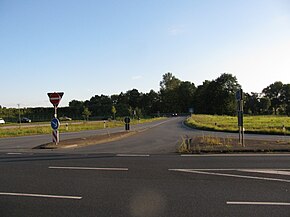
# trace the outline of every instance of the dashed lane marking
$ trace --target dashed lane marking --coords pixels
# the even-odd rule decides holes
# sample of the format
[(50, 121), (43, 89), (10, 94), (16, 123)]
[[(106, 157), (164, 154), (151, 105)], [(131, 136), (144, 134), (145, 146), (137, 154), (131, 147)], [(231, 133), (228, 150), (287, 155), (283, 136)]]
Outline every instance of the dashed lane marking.
[(227, 201), (226, 204), (229, 205), (255, 205), (270, 206), (290, 206), (290, 203), (284, 202), (255, 202), (239, 201)]
[(148, 154), (118, 154), (115, 156), (120, 157), (150, 157), (150, 155)]
[(49, 166), (49, 169), (59, 169), (74, 170), (93, 170), (108, 171), (128, 171), (128, 168), (102, 168), (86, 167), (71, 167), (55, 166)]
[(70, 199), (79, 200), (83, 198), (79, 196), (69, 196), (57, 195), (53, 195), (37, 194), (21, 193), (14, 193), (4, 192), (0, 192), (0, 196), (12, 196), (27, 197), (31, 197), (48, 198), (65, 199)]

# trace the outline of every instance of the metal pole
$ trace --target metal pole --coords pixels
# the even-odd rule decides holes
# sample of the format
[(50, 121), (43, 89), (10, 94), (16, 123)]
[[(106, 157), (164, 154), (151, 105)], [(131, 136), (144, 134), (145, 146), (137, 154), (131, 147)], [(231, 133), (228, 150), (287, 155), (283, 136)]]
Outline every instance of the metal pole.
[(20, 104), (16, 104), (18, 105), (18, 112), (19, 116), (18, 118), (19, 124), (19, 128), (21, 124), (20, 111)]
[[(57, 128), (55, 131), (54, 129), (55, 135), (53, 136), (57, 137), (53, 139), (55, 139), (55, 144), (58, 145), (59, 141), (59, 132)], [(54, 112), (54, 117), (57, 118), (57, 106), (54, 106), (55, 114)]]
[(245, 143), (244, 130), (244, 126), (242, 129), (242, 146), (245, 147)]
[(242, 134), (242, 146), (245, 147), (244, 138), (244, 130), (243, 115), (243, 98), (240, 103), (241, 109), (241, 120), (242, 124), (241, 122)]
[(57, 106), (54, 106), (55, 111), (54, 116), (56, 119), (57, 117)]
[(241, 141), (241, 127), (239, 125), (239, 144), (241, 145), (242, 144)]

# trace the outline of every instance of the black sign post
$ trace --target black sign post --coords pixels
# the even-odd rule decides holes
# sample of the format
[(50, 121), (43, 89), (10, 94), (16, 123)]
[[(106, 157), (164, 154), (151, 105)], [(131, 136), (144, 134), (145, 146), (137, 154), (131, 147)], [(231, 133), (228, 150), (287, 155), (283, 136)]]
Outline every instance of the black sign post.
[(128, 131), (130, 130), (130, 118), (129, 117), (125, 117), (124, 119), (125, 125), (125, 130)]
[(238, 120), (239, 136), (239, 144), (240, 144), (244, 147), (245, 147), (244, 136), (244, 131), (243, 114), (243, 101), (244, 99), (243, 90), (241, 89), (236, 92), (236, 98), (238, 102), (238, 110), (237, 108)]

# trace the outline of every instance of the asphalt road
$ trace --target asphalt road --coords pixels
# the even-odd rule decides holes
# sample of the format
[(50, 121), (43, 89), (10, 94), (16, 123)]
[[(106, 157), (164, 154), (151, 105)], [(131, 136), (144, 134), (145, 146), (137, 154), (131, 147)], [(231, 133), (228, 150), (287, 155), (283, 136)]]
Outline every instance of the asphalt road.
[[(31, 217), (65, 216), (80, 217), (100, 216), (165, 217), (188, 216), (229, 217), (255, 216), (260, 217), (269, 216), (290, 217), (290, 154), (266, 154), (258, 155), (254, 154), (232, 155), (179, 155), (174, 152), (176, 142), (181, 135), (207, 133), (188, 129), (181, 124), (182, 118), (173, 118), (162, 124), (141, 129), (139, 134), (116, 142), (76, 149), (60, 150), (42, 150), (38, 152), (30, 149), (16, 148), (17, 142), (11, 142), (15, 149), (9, 149), (1, 139), (0, 164), (0, 217), (26, 216)], [(28, 138), (24, 143), (29, 143)]]
[[(33, 136), (29, 136), (9, 138), (4, 138), (0, 139), (0, 152), (11, 152), (15, 151), (24, 152), (32, 152), (31, 148), (38, 146), (42, 144), (48, 143), (52, 141), (52, 135), (37, 135)], [(77, 132), (62, 133), (60, 134), (60, 138), (61, 140), (77, 138), (103, 134), (119, 132), (124, 131), (124, 127), (120, 127), (116, 128), (110, 128), (99, 130), (93, 130)], [(150, 129), (160, 125), (161, 124), (168, 122), (170, 120), (161, 120), (151, 123), (139, 124), (131, 126), (131, 130), (136, 131), (142, 131), (146, 129)], [(45, 151), (40, 151), (43, 152)]]
[[(174, 153), (176, 149), (176, 143), (183, 136), (210, 135), (217, 137), (237, 138), (239, 136), (235, 133), (212, 132), (196, 130), (189, 128), (183, 125), (184, 117), (179, 117), (177, 118), (172, 118), (164, 120), (160, 120), (152, 123), (140, 124), (131, 126), (131, 130), (140, 132), (138, 134), (129, 138), (119, 141), (99, 145), (91, 146), (75, 150), (56, 150), (53, 152), (62, 152), (69, 153), (67, 152), (80, 153), (152, 153), (163, 154)], [(47, 152), (47, 150), (31, 150), (32, 148), (52, 141), (52, 135), (38, 135), (34, 136), (30, 136), (10, 138), (4, 138), (0, 139), (0, 152), (36, 152), (40, 153)], [(124, 131), (123, 126), (118, 128), (115, 128), (68, 133), (61, 133), (60, 138), (62, 140), (104, 134)], [(245, 139), (264, 139), (276, 141), (290, 140), (290, 136), (279, 136), (250, 134), (246, 134)]]
[[(87, 216), (126, 216), (139, 217), (164, 216), (168, 217), (185, 216), (222, 216), (256, 216), (260, 217), (269, 216), (290, 216), (290, 199), (289, 195), (290, 187), (290, 156), (198, 156), (160, 155), (140, 156), (123, 156), (100, 154), (85, 155), (79, 154), (24, 154), (20, 156), (0, 155), (0, 169), (1, 173), (0, 180), (0, 217), (25, 216), (33, 217), (46, 216)], [(280, 171), (284, 175), (281, 175), (276, 171)]]

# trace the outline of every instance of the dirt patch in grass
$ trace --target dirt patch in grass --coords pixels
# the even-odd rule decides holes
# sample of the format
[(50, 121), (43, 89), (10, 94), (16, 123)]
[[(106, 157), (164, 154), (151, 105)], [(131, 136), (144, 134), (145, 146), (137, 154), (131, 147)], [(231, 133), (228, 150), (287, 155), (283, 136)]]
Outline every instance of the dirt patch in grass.
[(57, 145), (54, 143), (49, 143), (43, 144), (34, 148), (35, 149), (52, 149), (71, 148), (75, 148), (98, 144), (110, 142), (122, 139), (129, 136), (136, 134), (136, 132), (131, 131), (133, 132), (121, 132), (109, 134), (98, 135), (92, 136), (66, 140), (60, 141)]
[(249, 139), (245, 140), (245, 144), (244, 148), (239, 142), (238, 139), (232, 138), (223, 138), (208, 136), (199, 136), (191, 138), (186, 137), (182, 137), (180, 142), (179, 140), (178, 151), (180, 153), (233, 153), (254, 152), (252, 153), (259, 152), (264, 152), (268, 153), (275, 152), (290, 152), (290, 140), (271, 141), (263, 140), (255, 140)]

